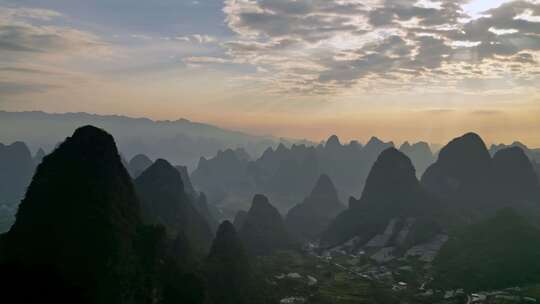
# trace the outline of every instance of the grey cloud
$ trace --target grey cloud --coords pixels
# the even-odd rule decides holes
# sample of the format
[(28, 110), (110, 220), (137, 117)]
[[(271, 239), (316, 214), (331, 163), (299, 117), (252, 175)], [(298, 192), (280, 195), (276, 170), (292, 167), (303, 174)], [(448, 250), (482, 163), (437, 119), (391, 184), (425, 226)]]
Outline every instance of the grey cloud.
[[(277, 0), (246, 1), (242, 0), (227, 0), (228, 25), (243, 39), (222, 44), (231, 56), (246, 62), (266, 62), (268, 69), (274, 72), (272, 82), (280, 81), (279, 76), (284, 75), (281, 80), (284, 86), (290, 85), (292, 78), (301, 79), (296, 84), (315, 90), (331, 92), (339, 88), (353, 85), (363, 79), (375, 77), (390, 80), (400, 79), (399, 73), (404, 77), (422, 76), (440, 79), (449, 86), (482, 87), (493, 80), (447, 81), (455, 77), (494, 77), (488, 73), (522, 73), (525, 64), (538, 66), (532, 53), (540, 51), (540, 28), (539, 23), (517, 17), (529, 11), (534, 17), (540, 15), (540, 4), (522, 0), (510, 2), (485, 12), (484, 17), (467, 21), (462, 6), (468, 0), (451, 0), (433, 1), (431, 6), (421, 7), (411, 0), (384, 0), (370, 7), (368, 0), (362, 4), (333, 0), (299, 0), (295, 1)], [(488, 59), (491, 68), (487, 72), (481, 68)], [(298, 67), (298, 61), (306, 66)], [(290, 87), (295, 91), (303, 90)]]
[(70, 50), (102, 46), (105, 45), (96, 37), (89, 33), (67, 28), (47, 27), (38, 27), (29, 25), (7, 24), (0, 24), (0, 51), (21, 52), (54, 52), (66, 50)]

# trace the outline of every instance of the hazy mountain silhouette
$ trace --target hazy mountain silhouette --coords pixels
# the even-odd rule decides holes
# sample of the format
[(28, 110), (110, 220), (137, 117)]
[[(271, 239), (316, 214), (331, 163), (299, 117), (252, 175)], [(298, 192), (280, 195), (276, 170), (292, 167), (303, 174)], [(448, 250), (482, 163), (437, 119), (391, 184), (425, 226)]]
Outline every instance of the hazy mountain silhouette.
[(372, 137), (366, 144), (363, 149), (363, 152), (368, 163), (373, 163), (383, 151), (389, 148), (394, 146), (393, 142), (390, 142), (386, 143), (376, 137)]
[(153, 164), (152, 160), (145, 155), (141, 154), (137, 154), (131, 159), (127, 165), (128, 170), (133, 179), (135, 179), (144, 171)]
[(209, 157), (219, 150), (242, 147), (251, 155), (260, 155), (268, 146), (275, 147), (280, 142), (290, 143), (295, 141), (267, 136), (257, 136), (229, 130), (207, 124), (192, 122), (185, 119), (181, 119), (174, 121), (155, 121), (145, 118), (136, 118), (114, 115), (101, 115), (82, 113), (51, 114), (42, 112), (10, 112), (0, 111), (0, 142), (12, 142), (22, 140), (32, 145), (32, 150), (41, 147), (47, 150), (52, 150), (58, 142), (70, 134), (78, 126), (90, 124), (106, 129), (114, 136), (122, 153), (129, 159), (135, 155), (141, 153), (146, 155), (153, 159), (164, 158), (176, 164), (183, 164), (193, 168), (201, 156)]
[(40, 164), (42, 160), (45, 156), (46, 155), (45, 151), (41, 148), (40, 147), (36, 153), (33, 158), (34, 162), (34, 164), (36, 167)]
[[(428, 236), (437, 232), (436, 225), (425, 225), (431, 222), (435, 213), (439, 207), (438, 203), (424, 191), (416, 177), (415, 170), (409, 158), (394, 148), (388, 148), (380, 154), (369, 174), (367, 181), (360, 199), (350, 198), (349, 208), (343, 212), (332, 222), (327, 231), (323, 233), (321, 241), (324, 246), (333, 246), (344, 242), (354, 237), (358, 237), (360, 245), (386, 230), (390, 222), (397, 220), (403, 222), (407, 219), (412, 219), (417, 227), (429, 227)], [(407, 244), (418, 242), (415, 238), (415, 227), (410, 227), (410, 233), (401, 242)], [(398, 231), (394, 229), (391, 233), (396, 235)]]
[(361, 194), (362, 189), (369, 171), (379, 152), (394, 144), (385, 143), (373, 137), (365, 148), (355, 140), (343, 146), (336, 135), (332, 135), (325, 144), (314, 147), (303, 145), (292, 145), (289, 149), (281, 143), (276, 149), (268, 148), (258, 159), (251, 161), (241, 157), (237, 151), (219, 152), (216, 157), (210, 159), (202, 158), (197, 168), (192, 175), (193, 184), (208, 195), (209, 202), (219, 204), (225, 209), (229, 217), (233, 217), (238, 210), (250, 208), (244, 204), (239, 206), (239, 202), (248, 201), (253, 192), (265, 193), (275, 202), (278, 209), (285, 212), (307, 196), (312, 189), (313, 185), (321, 174), (326, 174), (335, 182), (339, 197), (344, 197)]
[(299, 237), (310, 240), (316, 240), (320, 235), (328, 226), (335, 216), (346, 208), (339, 200), (337, 192), (334, 185), (329, 177), (323, 174), (319, 178), (310, 195), (301, 203), (292, 208), (288, 213), (286, 217), (286, 223), (289, 230)]
[(491, 145), (489, 149), (490, 154), (493, 156), (500, 150), (513, 147), (518, 147), (522, 149), (523, 151), (532, 162), (540, 162), (540, 149), (532, 149), (530, 148), (526, 145), (518, 141), (516, 141), (509, 145), (501, 144), (494, 145), (496, 144)]
[(160, 224), (166, 227), (169, 235), (175, 238), (178, 233), (183, 233), (190, 243), (190, 248), (200, 253), (206, 253), (210, 246), (212, 238), (212, 233), (209, 225), (202, 215), (198, 212), (194, 206), (195, 202), (185, 193), (182, 179), (179, 171), (166, 161), (162, 159), (158, 159), (133, 182), (135, 186), (142, 203), (143, 217), (148, 224)]
[(26, 144), (21, 142), (16, 142), (10, 145), (4, 145), (0, 143), (0, 233), (8, 231), (15, 219), (15, 214), (18, 206), (23, 197), (27, 187), (29, 185), (36, 166), (36, 161), (32, 157)]
[(444, 288), (465, 288), (470, 291), (502, 289), (540, 281), (540, 263), (538, 259), (540, 255), (540, 230), (511, 209), (505, 209), (498, 212), (494, 217), (472, 225), (454, 235), (443, 247), (435, 261), (436, 274), (435, 279), (436, 286), (444, 286)]
[(416, 170), (417, 177), (420, 178), (425, 171), (435, 160), (435, 158), (430, 148), (428, 143), (422, 142), (415, 143), (411, 145), (409, 142), (404, 142), (399, 149), (399, 150), (410, 158)]
[(214, 158), (207, 160), (202, 156), (196, 169), (191, 175), (192, 182), (203, 192), (207, 195), (210, 203), (218, 203), (224, 200), (229, 196), (233, 189), (245, 195), (246, 195), (254, 190), (253, 182), (247, 174), (247, 169), (248, 161), (234, 150), (229, 149), (224, 151), (219, 151)]
[(21, 142), (16, 142), (10, 145), (5, 145), (0, 143), (0, 204), (17, 205), (23, 198), (25, 192), (32, 178), (35, 168), (35, 164), (29, 149), (25, 143)]
[(276, 208), (270, 204), (267, 198), (263, 195), (258, 194), (254, 196), (252, 206), (249, 211), (239, 232), (239, 235), (248, 253), (255, 255), (265, 255), (272, 254), (275, 250), (291, 248), (292, 243), (284, 222), (280, 214)]
[(236, 230), (239, 231), (240, 231), (244, 223), (246, 218), (247, 218), (248, 212), (244, 210), (240, 210), (236, 213), (233, 224)]

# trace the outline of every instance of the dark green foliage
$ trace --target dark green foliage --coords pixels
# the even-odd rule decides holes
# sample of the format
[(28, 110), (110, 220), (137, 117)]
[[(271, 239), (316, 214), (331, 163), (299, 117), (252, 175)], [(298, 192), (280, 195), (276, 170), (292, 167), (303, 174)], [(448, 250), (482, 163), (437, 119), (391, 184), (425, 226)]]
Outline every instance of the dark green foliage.
[(190, 246), (195, 252), (206, 255), (208, 251), (212, 238), (212, 233), (208, 224), (201, 214), (195, 209), (194, 204), (191, 199), (185, 192), (180, 172), (166, 161), (159, 158), (135, 180), (135, 186), (142, 203), (143, 217), (146, 223), (164, 225), (170, 238), (175, 238), (179, 233), (183, 233), (189, 242)]
[(38, 168), (26, 195), (19, 208), (16, 221), (6, 237), (4, 256), (6, 260), (20, 264), (25, 267), (46, 267), (51, 269), (61, 277), (69, 278), (70, 284), (85, 291), (84, 297), (92, 302), (112, 301), (119, 303), (132, 296), (129, 286), (129, 278), (134, 270), (134, 256), (132, 244), (139, 221), (139, 205), (128, 174), (122, 165), (112, 136), (101, 130), (90, 126), (80, 128), (52, 153), (46, 156)]
[(452, 288), (458, 288), (462, 287), (472, 291), (479, 290), (499, 289), (540, 282), (540, 231), (511, 209), (503, 209), (497, 213), (495, 217), (470, 226), (455, 234), (443, 247), (435, 262), (436, 278), (435, 283), (437, 287)]
[(255, 255), (262, 255), (271, 254), (274, 250), (292, 248), (292, 242), (286, 228), (283, 220), (277, 209), (270, 204), (267, 198), (263, 195), (258, 194), (254, 196), (252, 206), (250, 209), (239, 233), (241, 239), (248, 253)]
[(247, 255), (240, 240), (237, 235), (233, 225), (228, 221), (224, 221), (219, 227), (206, 262), (206, 269), (208, 284), (212, 301), (216, 304), (239, 304), (248, 303), (249, 286), (252, 284), (252, 273)]

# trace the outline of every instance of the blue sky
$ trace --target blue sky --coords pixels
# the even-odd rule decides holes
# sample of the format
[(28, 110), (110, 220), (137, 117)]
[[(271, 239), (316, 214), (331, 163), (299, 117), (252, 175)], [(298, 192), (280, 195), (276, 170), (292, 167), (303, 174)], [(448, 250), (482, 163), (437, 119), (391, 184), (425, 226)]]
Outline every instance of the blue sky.
[[(496, 140), (515, 138), (521, 131), (540, 128), (540, 85), (540, 3), (535, 0), (414, 0), (158, 0), (154, 1), (128, 0), (0, 0), (0, 108), (9, 110), (84, 111), (173, 119), (183, 117), (214, 123), (246, 131), (317, 139), (326, 137), (329, 129), (340, 131), (347, 137), (369, 136), (378, 130), (387, 136), (444, 138), (467, 128), (488, 132)], [(377, 120), (381, 117), (388, 120), (388, 126), (408, 124), (421, 120), (426, 122), (408, 130), (397, 131), (381, 127)], [(496, 126), (486, 126), (486, 121), (495, 121)], [(432, 112), (441, 115), (434, 120)]]

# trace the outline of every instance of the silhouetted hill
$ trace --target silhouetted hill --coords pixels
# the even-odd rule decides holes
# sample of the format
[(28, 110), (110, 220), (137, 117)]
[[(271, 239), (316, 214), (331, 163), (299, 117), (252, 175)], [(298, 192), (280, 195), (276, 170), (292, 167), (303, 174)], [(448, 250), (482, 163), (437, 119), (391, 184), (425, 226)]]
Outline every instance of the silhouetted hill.
[(497, 152), (500, 150), (513, 147), (518, 147), (522, 149), (523, 151), (531, 161), (536, 162), (540, 162), (540, 149), (532, 149), (530, 148), (526, 145), (518, 141), (516, 141), (509, 145), (502, 144), (494, 145), (496, 144), (491, 145), (489, 151), (492, 156)]
[(436, 276), (435, 281), (436, 286), (447, 289), (464, 288), (471, 291), (500, 289), (517, 286), (521, 286), (540, 282), (540, 231), (509, 208), (498, 212), (494, 217), (472, 225), (453, 236), (443, 247), (435, 261)]
[[(131, 273), (137, 269), (133, 244), (139, 223), (139, 205), (129, 175), (122, 165), (112, 136), (95, 127), (87, 126), (78, 129), (55, 150), (44, 158), (37, 171), (19, 208), (16, 221), (4, 240), (2, 256), (3, 262), (18, 269), (22, 273), (30, 269), (37, 277), (28, 276), (24, 286), (28, 288), (25, 292), (33, 292), (32, 284), (50, 284), (46, 280), (38, 283), (34, 279), (41, 280), (49, 278), (57, 284), (50, 293), (68, 291), (79, 295), (84, 303), (126, 303), (133, 298), (135, 291), (128, 287), (133, 283)], [(56, 294), (58, 302), (62, 298), (63, 294)], [(43, 298), (44, 303), (52, 299)]]
[(411, 145), (409, 142), (404, 142), (401, 146), (399, 150), (410, 158), (416, 170), (417, 177), (420, 178), (425, 171), (435, 160), (435, 158), (430, 148), (428, 143), (422, 142), (415, 143)]
[(501, 199), (512, 201), (516, 201), (529, 199), (535, 195), (539, 198), (540, 185), (539, 180), (532, 163), (520, 147), (512, 147), (498, 150), (493, 157), (493, 162), (494, 176), (497, 184), (495, 185), (502, 193)]
[(240, 237), (248, 253), (255, 255), (267, 255), (273, 253), (275, 250), (291, 248), (291, 240), (287, 231), (283, 220), (277, 209), (271, 205), (265, 196), (259, 194), (254, 196), (252, 206), (249, 211), (239, 232)]
[(482, 139), (477, 134), (469, 133), (454, 139), (443, 148), (439, 153), (437, 161), (426, 170), (421, 180), (423, 185), (432, 193), (436, 195), (452, 207), (456, 209), (467, 209), (472, 211), (487, 207), (486, 205), (495, 198), (493, 167), (490, 155)]
[(540, 217), (540, 206), (534, 201), (538, 201), (538, 179), (535, 175), (533, 166), (521, 148), (517, 147), (499, 150), (492, 159), (481, 138), (473, 133), (469, 133), (453, 140), (441, 150), (437, 161), (427, 169), (422, 178), (422, 184), (432, 193), (445, 202), (447, 209), (457, 215), (466, 222), (473, 221), (483, 217), (493, 215), (496, 210), (503, 207), (512, 207), (521, 213), (531, 217)]
[(337, 214), (344, 210), (345, 206), (339, 201), (338, 195), (334, 185), (329, 177), (323, 174), (319, 178), (310, 195), (301, 203), (292, 208), (288, 213), (286, 219), (287, 228), (297, 236), (305, 239), (316, 240), (327, 227)]
[(228, 220), (220, 224), (218, 229), (206, 262), (206, 270), (208, 281), (208, 286), (211, 293), (211, 297), (212, 303), (235, 304), (250, 303), (250, 293), (253, 291), (249, 288), (253, 283), (253, 276), (249, 260), (247, 255), (233, 225)]
[[(349, 208), (343, 212), (335, 219), (324, 233), (321, 241), (323, 246), (332, 246), (340, 244), (354, 237), (358, 237), (358, 244), (362, 245), (379, 234), (388, 236), (378, 247), (393, 246), (409, 246), (420, 241), (419, 234), (424, 235), (424, 241), (438, 232), (437, 224), (433, 223), (435, 214), (441, 206), (423, 190), (415, 175), (415, 170), (409, 158), (394, 148), (389, 148), (381, 153), (370, 172), (360, 200), (350, 198)], [(406, 222), (410, 223), (406, 233), (400, 239), (396, 239), (399, 232), (398, 226), (404, 226)], [(428, 229), (425, 231), (416, 231), (420, 229)], [(391, 244), (393, 239), (396, 244)]]
[(196, 209), (191, 199), (185, 192), (180, 172), (166, 161), (162, 159), (158, 159), (134, 181), (135, 186), (142, 203), (143, 217), (148, 224), (160, 224), (166, 227), (169, 235), (175, 237), (182, 232), (189, 242), (191, 248), (200, 253), (206, 253), (210, 246), (212, 238), (212, 233), (208, 223), (204, 218)]
[(132, 158), (127, 165), (127, 168), (129, 172), (133, 179), (135, 179), (144, 171), (153, 164), (152, 160), (150, 159), (145, 155), (141, 154), (138, 154)]

